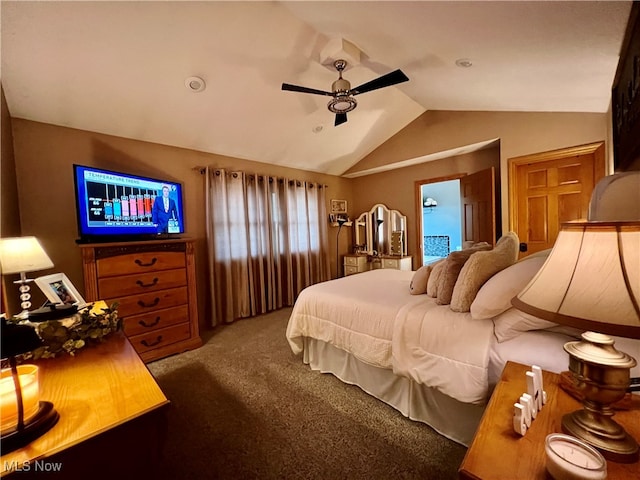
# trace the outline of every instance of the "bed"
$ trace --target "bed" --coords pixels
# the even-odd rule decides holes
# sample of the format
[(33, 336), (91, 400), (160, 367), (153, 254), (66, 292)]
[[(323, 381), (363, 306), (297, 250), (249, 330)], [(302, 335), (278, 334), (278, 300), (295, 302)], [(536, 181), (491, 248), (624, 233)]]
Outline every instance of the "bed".
[[(472, 296), (467, 311), (454, 311), (452, 303), (444, 304), (428, 294), (411, 294), (417, 272), (382, 269), (374, 270), (313, 285), (302, 291), (293, 308), (286, 333), (292, 351), (314, 370), (333, 374), (345, 383), (356, 385), (368, 393), (392, 406), (408, 418), (426, 423), (446, 437), (466, 446), (470, 444), (487, 402), (507, 360), (536, 365), (554, 372), (567, 370), (569, 358), (561, 347), (581, 333), (522, 313), (511, 307), (510, 299), (526, 285), (546, 259), (544, 252), (506, 266), (482, 281)], [(616, 338), (617, 347), (640, 359), (640, 343)], [(464, 283), (468, 265), (461, 268), (454, 288)], [(491, 252), (485, 252), (486, 258), (491, 259)]]

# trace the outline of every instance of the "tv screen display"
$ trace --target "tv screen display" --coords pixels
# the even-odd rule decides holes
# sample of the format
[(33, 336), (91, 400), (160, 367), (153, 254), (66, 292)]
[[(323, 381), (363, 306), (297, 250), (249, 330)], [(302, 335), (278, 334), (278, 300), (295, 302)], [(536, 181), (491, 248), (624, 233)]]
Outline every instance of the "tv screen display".
[(184, 233), (184, 222), (182, 204), (182, 185), (176, 182), (139, 176), (78, 165), (74, 165), (74, 172), (77, 216), (81, 240), (92, 241), (114, 239), (120, 237), (125, 240), (137, 237), (141, 238)]

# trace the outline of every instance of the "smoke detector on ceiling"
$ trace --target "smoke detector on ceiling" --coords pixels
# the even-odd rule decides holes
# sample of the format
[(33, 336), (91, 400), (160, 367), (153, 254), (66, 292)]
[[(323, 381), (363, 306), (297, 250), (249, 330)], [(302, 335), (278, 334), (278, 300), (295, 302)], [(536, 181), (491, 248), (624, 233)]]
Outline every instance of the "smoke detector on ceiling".
[(191, 91), (195, 93), (204, 91), (206, 87), (205, 81), (201, 78), (196, 76), (191, 76), (193, 77), (188, 77), (185, 81), (185, 86)]

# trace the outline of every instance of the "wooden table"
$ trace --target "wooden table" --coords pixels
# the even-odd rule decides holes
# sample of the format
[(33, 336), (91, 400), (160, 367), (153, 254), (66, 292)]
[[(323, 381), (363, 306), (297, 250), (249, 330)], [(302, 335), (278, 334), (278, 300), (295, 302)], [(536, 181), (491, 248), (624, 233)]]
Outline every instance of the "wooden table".
[(22, 479), (41, 476), (46, 471), (46, 479), (103, 478), (133, 478), (140, 473), (140, 478), (148, 478), (158, 463), (167, 428), (166, 411), (169, 402), (148, 370), (123, 333), (119, 331), (97, 346), (87, 346), (73, 357), (65, 355), (58, 358), (38, 361), (41, 399), (51, 401), (60, 415), (58, 423), (49, 431), (25, 447), (0, 457), (0, 476), (10, 475)]
[[(513, 431), (512, 423), (513, 413), (513, 405), (526, 390), (525, 372), (530, 370), (530, 366), (508, 362), (486, 409), (473, 441), (459, 469), (459, 478), (477, 480), (550, 479), (546, 472), (544, 442), (548, 433), (561, 432), (561, 421), (564, 414), (581, 408), (581, 404), (558, 386), (559, 375), (544, 371), (543, 376), (544, 387), (548, 396), (548, 402), (538, 414), (525, 436), (521, 437)], [(614, 419), (623, 426), (636, 440), (640, 439), (640, 399), (633, 401), (634, 409), (616, 412)], [(623, 464), (607, 461), (608, 480), (640, 478), (640, 462), (629, 464)]]

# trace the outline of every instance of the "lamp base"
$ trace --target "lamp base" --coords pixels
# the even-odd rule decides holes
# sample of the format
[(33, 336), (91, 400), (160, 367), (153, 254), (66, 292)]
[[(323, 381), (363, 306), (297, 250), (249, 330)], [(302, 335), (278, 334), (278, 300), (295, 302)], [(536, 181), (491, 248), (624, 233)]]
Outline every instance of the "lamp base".
[(59, 415), (51, 402), (40, 401), (38, 413), (25, 425), (23, 429), (14, 431), (1, 436), (1, 440), (0, 444), (2, 448), (3, 455), (22, 447), (28, 444), (45, 433), (57, 423)]
[(566, 433), (578, 438), (598, 449), (606, 459), (620, 463), (633, 463), (639, 460), (639, 444), (616, 422), (609, 416), (599, 414), (599, 413), (584, 409), (562, 416), (562, 430)]

